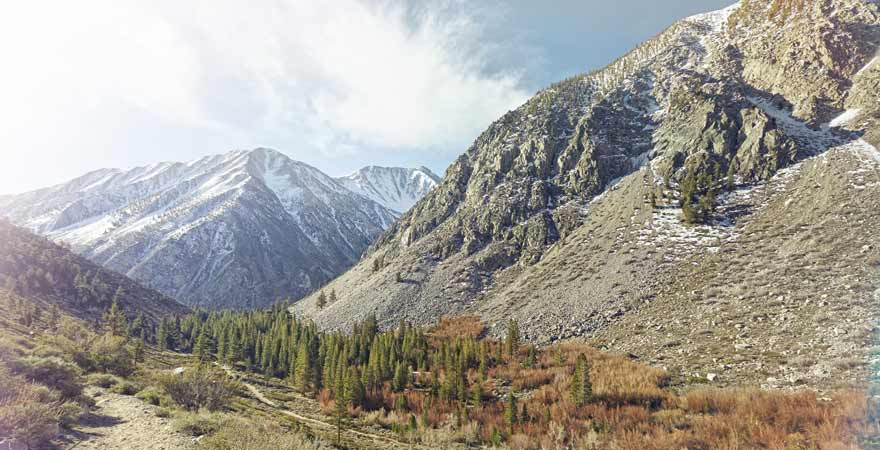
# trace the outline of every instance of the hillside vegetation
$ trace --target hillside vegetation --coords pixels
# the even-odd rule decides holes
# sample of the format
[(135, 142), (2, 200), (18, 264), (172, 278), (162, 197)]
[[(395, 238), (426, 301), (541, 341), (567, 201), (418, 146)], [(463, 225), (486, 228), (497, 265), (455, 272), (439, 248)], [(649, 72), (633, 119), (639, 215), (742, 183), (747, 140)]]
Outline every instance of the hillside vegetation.
[(793, 392), (700, 388), (687, 384), (671, 387), (669, 374), (616, 355), (600, 352), (582, 344), (562, 343), (540, 349), (520, 342), (517, 322), (509, 322), (503, 341), (485, 337), (485, 327), (475, 318), (444, 319), (434, 326), (423, 329), (404, 323), (392, 330), (380, 333), (374, 318), (358, 324), (351, 333), (320, 332), (313, 323), (291, 317), (282, 303), (271, 310), (239, 313), (222, 312), (190, 315), (175, 324), (162, 324), (173, 337), (164, 344), (191, 353), (203, 363), (217, 362), (283, 380), (300, 394), (318, 400), (324, 414), (341, 428), (376, 425), (394, 431), (402, 441), (440, 448), (462, 445), (500, 445), (520, 449), (561, 448), (667, 449), (672, 448), (715, 449), (755, 448), (789, 450), (795, 448), (859, 448), (859, 438), (877, 434), (877, 405), (860, 390), (841, 390), (822, 397), (811, 391)]
[(54, 306), (72, 315), (89, 320), (97, 320), (106, 309), (116, 300), (132, 318), (141, 313), (144, 319), (154, 322), (160, 317), (188, 312), (187, 308), (169, 297), (147, 288), (125, 276), (104, 268), (43, 237), (38, 236), (0, 219), (0, 291), (6, 292), (13, 301), (12, 307), (18, 309), (29, 309), (32, 315), (42, 314)]

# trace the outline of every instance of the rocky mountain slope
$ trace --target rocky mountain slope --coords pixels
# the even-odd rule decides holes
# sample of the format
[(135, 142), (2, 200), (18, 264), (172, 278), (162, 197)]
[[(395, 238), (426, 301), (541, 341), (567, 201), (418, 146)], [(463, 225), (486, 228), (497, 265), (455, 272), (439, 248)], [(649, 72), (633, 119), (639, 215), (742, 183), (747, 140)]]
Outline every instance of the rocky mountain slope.
[(367, 166), (347, 176), (336, 179), (347, 188), (368, 198), (399, 214), (401, 214), (409, 209), (439, 183), (440, 178), (428, 169), (424, 167), (414, 169), (391, 167)]
[(212, 156), (188, 163), (163, 163), (127, 170), (98, 170), (64, 184), (8, 198), (0, 206), (0, 213), (14, 222), (71, 247), (76, 252), (93, 261), (127, 275), (191, 306), (246, 308), (270, 304), (280, 298), (298, 298), (329, 280), (356, 262), (367, 247), (394, 219), (396, 213), (345, 188), (342, 184), (314, 168), (266, 148)]
[[(293, 306), (295, 311), (314, 318), (323, 327), (344, 327), (372, 312), (389, 325), (404, 318), (421, 324), (443, 314), (477, 313), (491, 323), (517, 317), (527, 339), (540, 343), (579, 337), (664, 365), (683, 376), (712, 373), (719, 382), (834, 383), (864, 377), (876, 310), (874, 296), (880, 253), (876, 232), (880, 227), (880, 156), (877, 139), (880, 21), (876, 0), (744, 0), (727, 9), (684, 19), (601, 70), (556, 83), (495, 122), (450, 167), (441, 183), (388, 230), (363, 261), (326, 287), (338, 292), (338, 302), (317, 310), (314, 295)], [(698, 224), (682, 223), (683, 205), (708, 211)]]
[(53, 304), (58, 306), (60, 311), (88, 321), (97, 320), (111, 305), (115, 297), (130, 319), (142, 312), (147, 320), (155, 321), (159, 318), (171, 315), (182, 315), (188, 313), (189, 309), (163, 294), (148, 288), (122, 275), (103, 268), (61, 246), (0, 219), (0, 289), (4, 296), (20, 299), (26, 303), (26, 307), (37, 307), (42, 314), (48, 314), (49, 306)]

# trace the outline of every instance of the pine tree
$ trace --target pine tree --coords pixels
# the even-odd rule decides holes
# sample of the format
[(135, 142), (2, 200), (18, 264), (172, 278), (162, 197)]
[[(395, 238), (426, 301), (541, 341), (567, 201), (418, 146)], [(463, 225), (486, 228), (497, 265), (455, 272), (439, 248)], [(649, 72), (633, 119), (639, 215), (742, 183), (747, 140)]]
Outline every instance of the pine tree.
[(337, 297), (335, 289), (331, 289), (329, 297), (329, 303), (334, 303), (337, 301)]
[(480, 344), (479, 361), (479, 372), (482, 378), (486, 377), (488, 373), (488, 344), (484, 341)]
[(590, 376), (590, 369), (588, 361), (584, 355), (580, 354), (577, 359), (573, 376), (571, 381), (570, 396), (572, 403), (579, 407), (590, 401), (592, 397), (592, 386)]
[(160, 349), (164, 350), (169, 349), (169, 340), (168, 325), (166, 319), (163, 318), (160, 322), (157, 329), (156, 334), (156, 342)]
[(213, 360), (213, 341), (211, 336), (208, 332), (207, 327), (203, 327), (193, 348), (193, 353), (200, 363), (207, 363)]
[(343, 428), (345, 416), (347, 415), (347, 409), (348, 399), (345, 398), (346, 386), (344, 377), (340, 377), (337, 381), (335, 389), (334, 410), (334, 415), (336, 419), (337, 429), (337, 444), (341, 444), (341, 433)]
[(507, 327), (507, 333), (505, 339), (505, 349), (509, 357), (513, 357), (518, 349), (519, 347), (519, 342), (520, 338), (518, 324), (515, 319), (509, 319)]
[(408, 383), (408, 374), (407, 368), (404, 362), (398, 362), (396, 367), (394, 376), (393, 381), (393, 390), (396, 392), (402, 392), (406, 387)]
[(529, 350), (527, 358), (525, 364), (524, 364), (526, 368), (532, 368), (535, 366), (537, 357), (535, 347), (533, 346), (529, 346)]
[(143, 339), (146, 333), (146, 319), (143, 313), (141, 311), (129, 325), (128, 330), (128, 335), (136, 337)]
[(326, 306), (327, 302), (327, 298), (324, 292), (325, 291), (321, 291), (318, 297), (316, 302), (316, 306), (320, 309), (322, 309)]
[(516, 399), (513, 392), (509, 392), (505, 404), (505, 422), (507, 425), (509, 434), (513, 434), (513, 430), (514, 426), (518, 423), (518, 417)]
[(574, 372), (572, 376), (570, 388), (569, 397), (571, 401), (574, 405), (579, 406), (583, 404), (583, 384), (581, 378), (581, 374), (578, 366), (576, 364)]
[(136, 339), (132, 348), (132, 353), (133, 359), (135, 363), (140, 363), (144, 361), (145, 345), (142, 339)]
[(361, 377), (356, 367), (352, 367), (349, 371), (348, 379), (346, 381), (346, 398), (353, 407), (359, 407), (363, 406), (365, 395), (364, 387), (361, 381)]
[(483, 395), (482, 384), (483, 381), (482, 376), (479, 376), (474, 384), (472, 400), (475, 407), (480, 407), (482, 404), (482, 399)]
[(683, 218), (686, 223), (691, 224), (696, 223), (699, 219), (699, 215), (697, 210), (693, 206), (690, 202), (682, 204), (682, 214)]
[(104, 326), (107, 332), (114, 336), (122, 337), (127, 335), (128, 324), (124, 314), (118, 302), (118, 298), (122, 296), (122, 290), (120, 286), (111, 305), (110, 309), (106, 311), (102, 318)]
[(405, 395), (402, 393), (400, 393), (395, 396), (395, 408), (393, 408), (397, 411), (405, 411), (407, 408), (407, 403)]
[(235, 363), (241, 359), (243, 350), (241, 341), (238, 336), (238, 333), (234, 331), (230, 331), (227, 346), (227, 350), (226, 355), (223, 356), (225, 360), (231, 363)]
[(298, 347), (295, 374), (294, 378), (296, 387), (300, 392), (304, 394), (308, 391), (313, 375), (313, 362), (309, 350), (309, 346), (305, 339), (303, 339)]

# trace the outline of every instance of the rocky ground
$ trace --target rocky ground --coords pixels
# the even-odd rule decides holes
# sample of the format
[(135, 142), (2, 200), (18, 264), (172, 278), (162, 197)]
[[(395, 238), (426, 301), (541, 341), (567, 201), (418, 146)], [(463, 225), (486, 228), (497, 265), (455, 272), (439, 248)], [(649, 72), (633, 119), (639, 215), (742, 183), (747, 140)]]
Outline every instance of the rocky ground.
[(77, 425), (71, 434), (65, 436), (66, 444), (63, 448), (80, 450), (87, 449), (167, 450), (192, 449), (197, 447), (193, 439), (174, 430), (169, 419), (156, 416), (158, 407), (150, 405), (134, 397), (111, 393), (99, 388), (89, 388), (86, 394), (94, 397), (97, 405), (86, 418)]

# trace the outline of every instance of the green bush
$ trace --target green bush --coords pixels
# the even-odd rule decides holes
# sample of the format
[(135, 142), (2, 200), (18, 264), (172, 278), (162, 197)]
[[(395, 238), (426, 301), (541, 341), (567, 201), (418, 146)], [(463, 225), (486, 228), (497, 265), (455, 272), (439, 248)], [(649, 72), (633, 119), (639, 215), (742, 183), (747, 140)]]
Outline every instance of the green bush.
[(321, 450), (334, 448), (332, 446), (315, 441), (302, 434), (270, 422), (261, 422), (235, 417), (227, 419), (223, 427), (217, 430), (212, 434), (199, 441), (199, 448), (210, 450), (262, 450), (266, 449), (289, 450)]
[(101, 373), (95, 373), (87, 375), (86, 380), (87, 384), (103, 388), (110, 388), (116, 385), (122, 381), (122, 379), (116, 376), (111, 374)]
[(58, 391), (63, 397), (68, 399), (78, 397), (82, 392), (83, 387), (81, 383), (78, 369), (73, 365), (58, 358), (50, 357), (49, 358), (33, 356), (21, 359), (12, 364), (12, 371), (30, 381), (39, 383)]
[(162, 396), (160, 392), (154, 388), (148, 387), (136, 393), (135, 397), (147, 403), (155, 406), (159, 406), (161, 402)]
[(121, 337), (108, 335), (103, 335), (92, 346), (90, 350), (90, 358), (96, 370), (124, 377), (130, 376), (136, 370), (136, 365), (133, 353), (127, 344), (125, 339)]
[(229, 415), (224, 413), (200, 411), (196, 412), (183, 411), (177, 414), (172, 423), (175, 429), (183, 433), (193, 436), (201, 436), (213, 433), (226, 426), (230, 419)]
[(46, 403), (42, 402), (38, 393), (27, 385), (18, 387), (15, 394), (0, 400), (0, 434), (11, 448), (22, 446), (29, 448), (45, 448), (53, 438), (57, 436), (59, 429), (58, 425), (61, 412), (55, 403)]
[(126, 380), (122, 380), (111, 388), (110, 387), (110, 392), (125, 395), (134, 395), (139, 392), (142, 388), (141, 386), (133, 382)]
[(190, 410), (206, 409), (212, 411), (220, 410), (226, 406), (230, 398), (234, 395), (238, 388), (237, 384), (229, 379), (221, 369), (214, 369), (208, 366), (190, 367), (180, 374), (168, 374), (158, 377), (159, 383), (167, 394), (178, 404), (184, 408)]
[(75, 423), (87, 413), (88, 409), (80, 403), (74, 402), (66, 402), (58, 407), (58, 420), (61, 425), (68, 428)]

